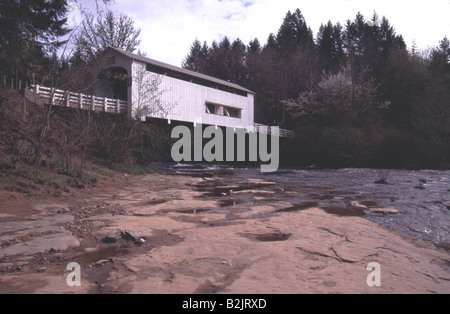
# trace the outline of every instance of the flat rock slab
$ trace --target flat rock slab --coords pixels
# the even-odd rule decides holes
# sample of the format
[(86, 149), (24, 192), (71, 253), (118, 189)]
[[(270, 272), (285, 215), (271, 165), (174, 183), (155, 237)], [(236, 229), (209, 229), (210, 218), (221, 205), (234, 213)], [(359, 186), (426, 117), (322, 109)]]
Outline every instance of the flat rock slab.
[[(257, 293), (389, 293), (450, 292), (450, 274), (442, 268), (450, 260), (447, 254), (419, 247), (404, 237), (386, 230), (360, 217), (338, 217), (316, 208), (298, 212), (280, 214), (263, 219), (248, 219), (215, 227), (186, 229), (175, 233), (184, 240), (173, 246), (164, 246), (144, 255), (139, 255), (123, 261), (133, 272), (123, 273), (113, 282), (108, 282), (114, 287), (121, 287), (127, 282), (132, 282), (131, 293)], [(381, 287), (369, 287), (366, 282), (370, 272), (365, 269), (372, 261), (381, 264)]]
[[(13, 271), (0, 273), (0, 292), (53, 293), (223, 293), (227, 294), (316, 293), (450, 293), (450, 254), (430, 249), (426, 242), (390, 231), (358, 215), (340, 215), (321, 209), (318, 202), (294, 202), (285, 197), (279, 198), (279, 186), (258, 179), (245, 181), (250, 184), (267, 183), (263, 190), (259, 188), (240, 196), (251, 202), (238, 203), (228, 207), (219, 207), (229, 196), (207, 195), (191, 189), (193, 183), (231, 186), (236, 184), (236, 180), (224, 178), (217, 181), (177, 176), (150, 175), (138, 177), (121, 189), (113, 188), (85, 197), (87, 203), (98, 202), (124, 206), (128, 209), (117, 214), (91, 216), (73, 221), (68, 217), (47, 218), (36, 216), (37, 221), (15, 221), (6, 232), (0, 229), (0, 237), (8, 238), (16, 233), (27, 233), (31, 230), (47, 230), (43, 235), (32, 235), (21, 243), (6, 243), (0, 249), (0, 263)], [(78, 261), (81, 267), (82, 287), (69, 287), (66, 283), (66, 266), (71, 261)], [(41, 262), (14, 269), (20, 259), (41, 252), (46, 252), (57, 249), (61, 262), (54, 262), (55, 254), (48, 254)], [(366, 283), (370, 272), (366, 267), (375, 262), (381, 266), (381, 287), (371, 287)], [(78, 233), (79, 238), (67, 230), (77, 223), (90, 228), (87, 233)], [(393, 210), (384, 208), (381, 213), (394, 214)], [(101, 241), (106, 237), (117, 240), (107, 243)], [(122, 237), (127, 233), (133, 241), (127, 241)], [(132, 242), (144, 238), (138, 246)], [(260, 191), (271, 191), (264, 197)], [(75, 251), (67, 249), (79, 246)], [(253, 205), (255, 195), (258, 203)], [(295, 192), (303, 193), (300, 187)]]
[(371, 208), (370, 211), (374, 213), (391, 214), (396, 214), (400, 213), (400, 211), (396, 209), (390, 208)]
[(62, 231), (54, 234), (44, 235), (38, 236), (26, 242), (19, 243), (5, 248), (0, 248), (0, 256), (3, 257), (9, 256), (26, 254), (27, 255), (32, 255), (36, 253), (45, 252), (52, 250), (65, 250), (71, 247), (76, 247), (80, 245), (80, 241), (68, 231)]

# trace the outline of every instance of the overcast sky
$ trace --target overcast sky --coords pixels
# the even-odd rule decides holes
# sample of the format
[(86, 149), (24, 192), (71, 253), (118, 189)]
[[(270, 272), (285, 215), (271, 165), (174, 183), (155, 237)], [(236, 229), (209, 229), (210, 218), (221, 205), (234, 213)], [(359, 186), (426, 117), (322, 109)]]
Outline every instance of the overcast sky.
[[(271, 32), (276, 34), (287, 12), (299, 8), (303, 14), (307, 23), (312, 29), (315, 37), (320, 26), (329, 20), (343, 24), (349, 19), (353, 20), (359, 11), (369, 20), (375, 10), (379, 16), (386, 16), (394, 27), (397, 33), (402, 34), (409, 49), (414, 41), (420, 50), (437, 45), (444, 36), (450, 37), (450, 0), (304, 0), (115, 0), (115, 3), (108, 7), (113, 11), (123, 13), (134, 19), (136, 27), (141, 28), (142, 45), (138, 48), (149, 57), (160, 61), (179, 66), (188, 53), (192, 43), (196, 38), (209, 44), (214, 40), (219, 41), (226, 35), (232, 40), (239, 38), (246, 44), (257, 37), (263, 46)], [(74, 8), (69, 18), (70, 22), (76, 24), (80, 22), (78, 9)], [(81, 3), (95, 10), (95, 2), (91, 0), (80, 0)]]

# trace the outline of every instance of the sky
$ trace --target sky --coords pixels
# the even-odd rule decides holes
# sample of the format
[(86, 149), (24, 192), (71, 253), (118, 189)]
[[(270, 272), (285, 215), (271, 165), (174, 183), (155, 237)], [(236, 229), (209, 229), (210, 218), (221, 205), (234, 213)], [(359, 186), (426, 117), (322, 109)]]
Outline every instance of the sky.
[[(140, 28), (142, 41), (139, 50), (146, 53), (148, 57), (180, 67), (183, 60), (189, 52), (190, 47), (195, 39), (211, 44), (213, 40), (221, 41), (225, 35), (231, 40), (240, 39), (246, 44), (256, 37), (264, 45), (270, 33), (276, 34), (287, 12), (294, 12), (298, 7), (316, 36), (320, 26), (330, 21), (334, 23), (339, 22), (343, 25), (349, 19), (353, 20), (359, 11), (369, 20), (375, 10), (380, 17), (386, 16), (398, 34), (403, 36), (409, 49), (415, 43), (417, 50), (437, 46), (444, 36), (450, 37), (450, 0), (283, 0), (116, 0), (107, 7), (114, 12), (125, 14), (134, 20), (135, 27)], [(73, 5), (68, 22), (75, 26), (81, 22), (78, 6)], [(77, 0), (82, 6), (95, 11), (95, 0)]]

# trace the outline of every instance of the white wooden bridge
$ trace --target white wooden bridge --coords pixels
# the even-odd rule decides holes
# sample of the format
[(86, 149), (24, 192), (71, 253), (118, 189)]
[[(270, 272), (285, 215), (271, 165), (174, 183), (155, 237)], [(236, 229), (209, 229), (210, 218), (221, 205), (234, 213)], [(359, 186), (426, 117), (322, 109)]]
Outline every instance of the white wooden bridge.
[(68, 91), (36, 85), (31, 85), (31, 88), (26, 89), (26, 97), (33, 102), (40, 104), (44, 103), (53, 105), (86, 110), (119, 114), (126, 114), (128, 110), (128, 106), (126, 101), (104, 97), (98, 97), (94, 95), (89, 95), (81, 93), (76, 93)]
[[(76, 108), (84, 110), (89, 110), (97, 112), (103, 112), (117, 114), (128, 114), (128, 106), (127, 101), (116, 99), (112, 99), (105, 97), (98, 97), (98, 96), (72, 92), (38, 85), (30, 85), (30, 87), (26, 89), (25, 96), (31, 101), (38, 104), (48, 104), (70, 108)], [(272, 128), (266, 125), (255, 123), (253, 125), (253, 132), (271, 135), (277, 135), (284, 138), (294, 138), (294, 132), (289, 130), (278, 128)]]

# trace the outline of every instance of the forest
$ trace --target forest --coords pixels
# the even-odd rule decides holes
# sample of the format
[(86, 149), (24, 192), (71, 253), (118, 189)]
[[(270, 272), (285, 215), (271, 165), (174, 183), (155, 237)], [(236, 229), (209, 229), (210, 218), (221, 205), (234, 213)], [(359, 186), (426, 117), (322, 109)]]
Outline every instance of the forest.
[[(349, 18), (344, 25), (325, 20), (317, 34), (313, 33), (300, 9), (287, 12), (278, 29), (263, 42), (256, 38), (248, 43), (226, 37), (219, 41), (203, 42), (195, 39), (190, 47), (186, 47), (186, 56), (181, 67), (242, 85), (255, 92), (255, 122), (295, 131), (295, 138), (281, 141), (281, 163), (291, 166), (409, 168), (450, 168), (450, 41), (446, 36), (432, 48), (422, 50), (408, 46), (386, 17), (357, 15)], [(22, 1), (5, 0), (0, 5), (0, 77), (14, 77), (13, 85), (19, 81), (57, 87), (78, 92), (88, 92), (93, 85), (89, 70), (97, 55), (110, 46), (141, 54), (138, 50), (143, 35), (127, 15), (100, 9), (95, 13), (85, 11), (83, 21), (77, 29), (70, 29), (67, 22), (68, 8), (67, 1), (26, 0)], [(100, 155), (107, 159), (133, 160), (146, 163), (167, 158), (168, 154), (160, 154), (161, 148), (170, 142), (170, 133), (155, 126), (146, 126), (136, 121), (114, 121), (110, 118), (92, 117), (79, 114), (66, 126), (74, 127), (73, 120), (85, 126), (72, 133), (86, 132), (95, 135), (87, 142), (72, 140), (73, 151), (83, 158), (88, 153)], [(33, 163), (41, 159), (41, 144), (56, 142), (45, 129), (53, 115), (48, 112), (36, 121), (36, 128), (29, 131), (28, 141), (35, 145)], [(13, 136), (8, 126), (18, 125), (15, 120), (9, 121), (4, 99), (0, 103), (0, 132)], [(24, 135), (16, 135), (16, 141), (9, 145), (5, 139), (0, 148), (12, 150), (15, 142)], [(68, 140), (60, 145), (70, 145)], [(106, 143), (115, 143), (111, 148)]]
[(295, 130), (296, 138), (284, 143), (281, 159), (290, 164), (300, 166), (314, 165), (326, 167), (374, 167), (407, 168), (449, 167), (450, 159), (450, 42), (446, 36), (433, 48), (423, 51), (414, 47), (409, 48), (386, 17), (380, 18), (375, 12), (369, 19), (359, 13), (343, 25), (329, 21), (322, 25), (315, 37), (299, 9), (287, 13), (277, 33), (270, 34), (266, 42), (262, 43), (256, 38), (246, 45), (239, 39), (231, 40), (225, 36), (220, 42), (213, 41), (210, 45), (195, 39), (182, 67), (240, 84), (256, 93), (255, 108), (255, 120), (260, 123)]

